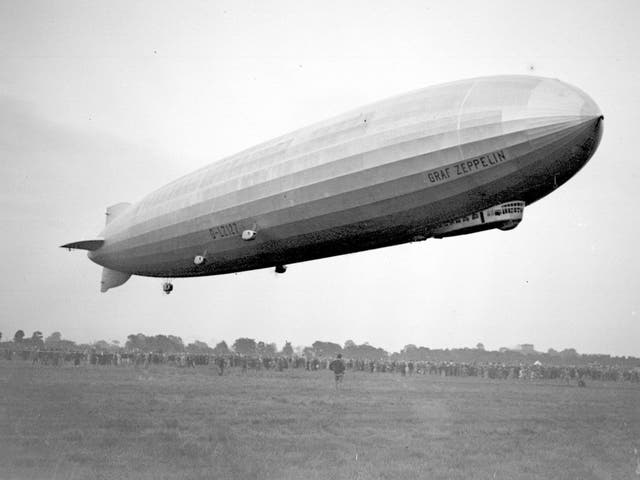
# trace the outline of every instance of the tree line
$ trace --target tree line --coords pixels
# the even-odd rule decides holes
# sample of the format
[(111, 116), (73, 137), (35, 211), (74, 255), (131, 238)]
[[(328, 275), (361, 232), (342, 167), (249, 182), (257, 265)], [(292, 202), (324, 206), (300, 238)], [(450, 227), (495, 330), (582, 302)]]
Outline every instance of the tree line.
[(261, 357), (294, 356), (324, 358), (334, 357), (339, 353), (349, 359), (404, 361), (430, 361), (468, 363), (478, 362), (511, 364), (540, 362), (553, 365), (586, 365), (590, 364), (635, 366), (640, 367), (640, 359), (633, 357), (619, 357), (603, 354), (579, 354), (574, 348), (568, 348), (561, 351), (550, 349), (545, 353), (532, 351), (526, 352), (502, 348), (497, 351), (487, 351), (481, 342), (475, 348), (433, 349), (412, 344), (405, 345), (399, 352), (389, 352), (382, 348), (373, 346), (366, 342), (359, 345), (349, 339), (342, 345), (333, 342), (317, 340), (310, 346), (300, 346), (294, 347), (290, 341), (286, 341), (280, 350), (275, 343), (270, 343), (246, 337), (237, 338), (230, 346), (223, 340), (213, 347), (202, 341), (198, 340), (185, 344), (181, 337), (172, 335), (147, 335), (140, 333), (128, 335), (124, 344), (117, 340), (110, 341), (100, 340), (92, 343), (82, 344), (63, 338), (61, 333), (56, 331), (44, 338), (42, 331), (34, 331), (30, 337), (22, 330), (18, 330), (10, 341), (2, 342), (2, 333), (0, 333), (0, 347), (6, 349), (41, 349), (72, 351), (133, 352), (182, 353), (212, 355), (227, 355), (234, 354)]

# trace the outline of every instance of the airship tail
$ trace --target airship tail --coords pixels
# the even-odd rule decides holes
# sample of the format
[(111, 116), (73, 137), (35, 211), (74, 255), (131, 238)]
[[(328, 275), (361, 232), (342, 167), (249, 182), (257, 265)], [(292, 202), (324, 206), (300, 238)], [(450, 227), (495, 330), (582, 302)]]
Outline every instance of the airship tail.
[[(104, 267), (103, 268), (101, 282), (101, 292), (103, 293), (107, 291), (111, 288), (117, 287), (127, 282), (131, 275), (130, 273), (126, 273)], [(123, 202), (107, 207), (106, 212), (106, 220), (105, 224), (109, 225), (115, 218), (119, 216), (129, 208), (131, 204), (127, 202)]]
[[(102, 265), (101, 261), (95, 259), (100, 256), (100, 251), (105, 244), (104, 238), (95, 238), (97, 239), (84, 240), (68, 243), (60, 247), (70, 249), (88, 250), (88, 257), (97, 263)], [(126, 273), (104, 267), (102, 272), (101, 283), (101, 292), (105, 292), (112, 288), (122, 285), (131, 277), (131, 273)], [(106, 225), (108, 225), (129, 208), (131, 204), (123, 202), (118, 204), (107, 207), (106, 212)]]
[(102, 272), (101, 283), (101, 292), (105, 292), (112, 288), (117, 287), (125, 283), (131, 276), (131, 274), (117, 271), (104, 267)]

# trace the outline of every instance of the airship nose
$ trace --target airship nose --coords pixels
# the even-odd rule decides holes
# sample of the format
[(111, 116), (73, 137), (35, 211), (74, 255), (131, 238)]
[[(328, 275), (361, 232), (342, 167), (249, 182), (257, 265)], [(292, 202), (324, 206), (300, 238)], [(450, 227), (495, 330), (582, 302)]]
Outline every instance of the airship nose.
[(551, 144), (570, 143), (571, 153), (566, 156), (568, 169), (574, 174), (589, 160), (599, 145), (603, 130), (603, 116), (599, 107), (591, 97), (578, 88), (556, 79), (546, 78), (537, 78), (538, 82), (531, 87), (526, 107), (522, 110), (523, 118), (529, 126), (529, 140), (532, 147), (537, 149), (548, 148)]
[(580, 89), (561, 81), (554, 79), (544, 78), (540, 82), (532, 91), (528, 103), (528, 111), (530, 115), (540, 118), (543, 117), (580, 117), (584, 120), (595, 119), (602, 116), (600, 109), (593, 99)]
[(560, 185), (577, 173), (592, 157), (599, 145), (603, 131), (603, 117), (600, 109), (593, 99), (581, 90), (573, 86), (555, 79), (543, 78), (531, 91), (526, 110), (526, 116), (529, 126), (529, 142), (533, 149), (540, 152), (552, 149), (555, 153), (548, 158), (553, 161), (546, 166), (553, 172), (555, 186)]

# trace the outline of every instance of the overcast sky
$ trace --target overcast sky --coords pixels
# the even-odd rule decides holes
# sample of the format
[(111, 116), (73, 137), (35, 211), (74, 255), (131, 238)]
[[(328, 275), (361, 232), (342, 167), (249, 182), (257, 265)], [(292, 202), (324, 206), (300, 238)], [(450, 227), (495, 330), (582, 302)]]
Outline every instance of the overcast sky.
[[(81, 341), (124, 339), (129, 333), (166, 334), (212, 342), (247, 336), (282, 345), (286, 339), (299, 346), (318, 340), (368, 342), (394, 351), (410, 343), (436, 348), (473, 346), (482, 341), (489, 349), (531, 342), (540, 350), (574, 347), (580, 352), (640, 356), (640, 255), (638, 251), (638, 128), (640, 124), (640, 1), (468, 1), (318, 1), (141, 2), (123, 1), (65, 2), (0, 0), (0, 266), (1, 332), (9, 338), (18, 330), (62, 331), (63, 337)], [(127, 284), (103, 294), (99, 293), (100, 269), (81, 252), (69, 253), (58, 245), (96, 236), (103, 226), (105, 207), (123, 201), (134, 201), (181, 175), (250, 146), (361, 105), (414, 89), (458, 79), (497, 74), (531, 74), (558, 78), (584, 90), (597, 102), (605, 117), (604, 138), (591, 162), (563, 187), (525, 210), (523, 223), (512, 232), (492, 231), (445, 240), (434, 240), (290, 266), (286, 274), (278, 277), (271, 270), (176, 281), (173, 295), (163, 295), (160, 280), (134, 276)]]

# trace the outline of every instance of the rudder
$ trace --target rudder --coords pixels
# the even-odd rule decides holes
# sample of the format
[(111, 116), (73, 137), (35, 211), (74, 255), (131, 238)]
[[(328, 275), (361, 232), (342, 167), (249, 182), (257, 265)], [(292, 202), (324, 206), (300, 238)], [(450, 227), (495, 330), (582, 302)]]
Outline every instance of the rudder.
[(107, 207), (105, 215), (106, 214), (105, 225), (107, 225), (112, 221), (118, 216), (131, 206), (131, 203), (126, 202), (122, 202), (117, 204)]

